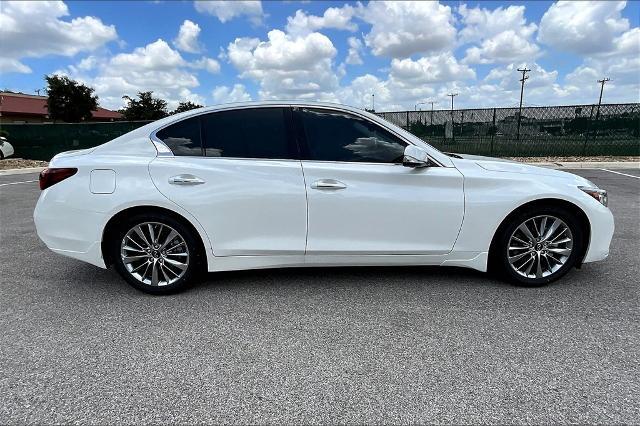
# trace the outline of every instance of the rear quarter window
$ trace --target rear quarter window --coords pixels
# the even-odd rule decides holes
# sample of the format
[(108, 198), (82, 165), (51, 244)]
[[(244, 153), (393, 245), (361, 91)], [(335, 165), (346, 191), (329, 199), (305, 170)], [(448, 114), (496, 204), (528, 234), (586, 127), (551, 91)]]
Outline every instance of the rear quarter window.
[(156, 133), (156, 137), (168, 146), (175, 156), (201, 156), (203, 152), (202, 148), (200, 126), (200, 117), (192, 117), (178, 122), (162, 129)]

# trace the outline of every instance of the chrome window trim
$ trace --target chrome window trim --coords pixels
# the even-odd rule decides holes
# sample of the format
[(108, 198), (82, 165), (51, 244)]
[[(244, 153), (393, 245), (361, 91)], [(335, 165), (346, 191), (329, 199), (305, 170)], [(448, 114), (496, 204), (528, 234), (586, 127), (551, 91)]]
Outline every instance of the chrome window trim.
[[(154, 143), (159, 143), (171, 151), (171, 154), (161, 155), (159, 150), (157, 156), (175, 156), (168, 146), (156, 136), (157, 132), (176, 123), (192, 118), (200, 116), (219, 112), (236, 110), (270, 108), (299, 108), (320, 109), (351, 114), (379, 126), (408, 144), (422, 148), (404, 137), (382, 123), (372, 120), (368, 117), (355, 111), (347, 109), (341, 109), (338, 105), (334, 107), (332, 106), (307, 104), (285, 103), (273, 103), (275, 104), (253, 105), (231, 105), (213, 110), (200, 111), (173, 121), (155, 129), (149, 136)], [(303, 161), (314, 161), (345, 164), (391, 164), (389, 163), (379, 163), (352, 162), (317, 160), (302, 160)], [(262, 160), (258, 158), (228, 157), (208, 157), (204, 156), (179, 156), (182, 157), (191, 157), (231, 159), (254, 160)], [(448, 167), (430, 155), (427, 157), (438, 167)], [(423, 143), (435, 150), (437, 149), (423, 141)]]
[(173, 157), (175, 156), (169, 147), (161, 140), (156, 136), (155, 132), (150, 135), (150, 138), (155, 147), (157, 151), (157, 156), (160, 157)]

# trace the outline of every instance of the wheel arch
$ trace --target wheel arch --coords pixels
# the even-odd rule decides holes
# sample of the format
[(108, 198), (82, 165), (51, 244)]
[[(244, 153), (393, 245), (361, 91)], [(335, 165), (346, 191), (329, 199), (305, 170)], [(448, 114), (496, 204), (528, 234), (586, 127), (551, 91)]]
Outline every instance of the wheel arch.
[(182, 215), (168, 208), (151, 205), (140, 205), (126, 208), (118, 212), (110, 218), (104, 227), (102, 232), (101, 245), (101, 250), (106, 267), (110, 267), (113, 263), (113, 259), (111, 259), (107, 245), (109, 241), (109, 237), (117, 227), (120, 222), (124, 219), (139, 214), (150, 213), (163, 214), (171, 217), (180, 222), (192, 231), (197, 240), (200, 250), (204, 257), (204, 261), (205, 267), (210, 254), (205, 243), (206, 236), (203, 236), (196, 226), (192, 222)]
[(544, 198), (527, 202), (519, 206), (513, 210), (504, 218), (496, 229), (492, 238), (489, 250), (489, 265), (490, 267), (496, 258), (495, 254), (497, 240), (499, 235), (513, 217), (527, 210), (544, 207), (562, 207), (572, 212), (577, 217), (584, 235), (584, 240), (583, 245), (580, 249), (580, 253), (576, 267), (580, 267), (589, 247), (591, 234), (591, 225), (587, 215), (579, 206), (567, 200), (555, 198)]

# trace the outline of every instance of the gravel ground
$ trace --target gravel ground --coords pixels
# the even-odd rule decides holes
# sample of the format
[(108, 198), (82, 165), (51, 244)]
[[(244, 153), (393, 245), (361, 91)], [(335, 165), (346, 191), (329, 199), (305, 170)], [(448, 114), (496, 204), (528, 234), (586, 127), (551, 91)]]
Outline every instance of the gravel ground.
[(640, 161), (640, 156), (623, 156), (619, 157), (609, 156), (592, 157), (574, 156), (568, 157), (506, 157), (509, 159), (516, 161), (528, 163), (543, 162), (550, 162), (554, 163), (561, 162), (636, 162)]
[(48, 166), (48, 162), (44, 161), (34, 160), (27, 160), (19, 158), (8, 158), (0, 161), (0, 170), (17, 169), (21, 168), (44, 167)]
[[(575, 270), (557, 284), (541, 288), (515, 288), (476, 272), (453, 268), (390, 268), (287, 269), (210, 274), (206, 282), (185, 293), (168, 297), (150, 297), (129, 287), (115, 273), (50, 253), (37, 239), (31, 215), (39, 192), (36, 183), (3, 184), (36, 179), (36, 175), (0, 176), (0, 265), (0, 424), (51, 423), (345, 423), (356, 424), (383, 423), (574, 423), (637, 424), (640, 418), (640, 321), (638, 279), (640, 272), (640, 190), (638, 179), (597, 170), (575, 172), (610, 190), (610, 204), (617, 221), (610, 259)], [(620, 171), (639, 176), (639, 170)]]

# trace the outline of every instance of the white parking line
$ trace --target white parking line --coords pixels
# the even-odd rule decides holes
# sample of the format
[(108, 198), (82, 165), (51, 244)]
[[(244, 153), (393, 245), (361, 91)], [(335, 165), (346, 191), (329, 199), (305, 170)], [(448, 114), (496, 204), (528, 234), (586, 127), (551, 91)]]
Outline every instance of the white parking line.
[(606, 169), (601, 169), (599, 170), (605, 171), (616, 174), (621, 175), (628, 177), (639, 179), (640, 179), (640, 176), (632, 175), (615, 171), (610, 170)]
[(14, 185), (18, 184), (29, 183), (38, 182), (38, 180), (29, 180), (31, 181), (26, 181), (16, 182), (6, 183), (0, 184), (0, 186)]

